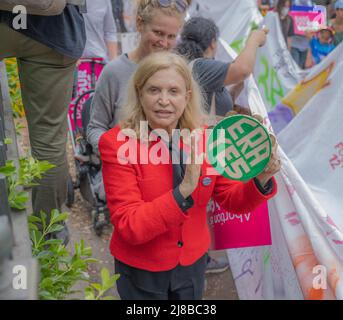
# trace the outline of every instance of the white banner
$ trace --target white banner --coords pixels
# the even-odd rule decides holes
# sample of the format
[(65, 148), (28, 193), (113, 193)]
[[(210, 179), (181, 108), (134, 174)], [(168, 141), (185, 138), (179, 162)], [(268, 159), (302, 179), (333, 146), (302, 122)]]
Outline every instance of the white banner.
[(256, 0), (218, 0), (214, 1), (208, 0), (194, 0), (189, 11), (190, 16), (200, 15), (214, 20), (219, 29), (221, 38), (223, 39), (238, 53), (243, 49), (246, 41), (252, 29), (257, 29), (263, 18), (257, 7)]
[[(280, 147), (280, 156), (282, 160), (282, 171), (277, 177), (279, 191), (276, 197), (268, 203), (272, 230), (272, 246), (241, 249), (227, 250), (234, 279), (240, 299), (343, 299), (341, 275), (343, 274), (342, 265), (337, 254), (340, 252), (329, 243), (329, 239), (334, 243), (341, 243), (342, 239), (340, 232), (333, 225), (333, 217), (328, 215), (321, 202), (314, 192), (308, 186)], [(252, 76), (245, 84), (249, 105), (254, 113), (259, 113), (264, 117), (266, 126), (271, 130), (266, 108)], [(234, 58), (233, 52), (225, 44), (229, 54)], [(309, 161), (316, 155), (308, 156)], [(335, 194), (336, 199), (340, 198)]]
[[(339, 259), (343, 261), (343, 149), (343, 111), (342, 107), (343, 95), (342, 85), (343, 75), (343, 45), (341, 45), (307, 76), (302, 85), (303, 90), (311, 90), (313, 94), (303, 109), (279, 135), (279, 142), (325, 211), (322, 215), (311, 217), (319, 227), (320, 235), (324, 237), (329, 246), (330, 251), (334, 251)], [(301, 99), (302, 95), (298, 94), (298, 98), (302, 104)], [(293, 104), (297, 103), (294, 95)]]
[(306, 72), (300, 69), (292, 57), (288, 49), (282, 33), (278, 14), (274, 12), (268, 12), (263, 21), (263, 25), (269, 29), (269, 33), (267, 37), (267, 42), (263, 47), (259, 48), (254, 72), (254, 76), (259, 88), (268, 111), (272, 110), (288, 92), (294, 88), (297, 83), (299, 83), (304, 76)]

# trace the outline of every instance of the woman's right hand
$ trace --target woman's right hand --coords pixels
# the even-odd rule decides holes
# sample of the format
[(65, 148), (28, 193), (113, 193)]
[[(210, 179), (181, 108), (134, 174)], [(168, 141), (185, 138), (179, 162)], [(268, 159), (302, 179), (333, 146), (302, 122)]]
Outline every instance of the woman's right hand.
[(269, 31), (267, 28), (262, 28), (264, 29), (255, 30), (251, 33), (250, 37), (251, 41), (254, 41), (258, 47), (262, 47), (266, 42), (267, 38), (267, 35)]
[(184, 178), (179, 187), (179, 190), (182, 195), (185, 199), (189, 197), (197, 187), (199, 180), (200, 175), (201, 177), (201, 169), (204, 157), (204, 155), (201, 155), (197, 160), (196, 155), (196, 150), (195, 146), (196, 144), (196, 140), (195, 136), (191, 136), (191, 141), (190, 162), (186, 166), (185, 174)]

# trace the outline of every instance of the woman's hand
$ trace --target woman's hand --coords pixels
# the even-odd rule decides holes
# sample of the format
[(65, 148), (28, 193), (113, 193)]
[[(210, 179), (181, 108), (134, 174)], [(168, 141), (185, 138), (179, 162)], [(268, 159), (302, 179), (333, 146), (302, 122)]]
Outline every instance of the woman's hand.
[(267, 35), (269, 31), (270, 30), (266, 28), (262, 28), (264, 29), (254, 30), (251, 34), (249, 40), (254, 42), (257, 46), (257, 47), (261, 47), (266, 43), (267, 39)]
[(203, 161), (204, 156), (202, 154), (197, 160), (196, 157), (195, 149), (196, 141), (195, 136), (191, 136), (191, 142), (190, 163), (186, 165), (185, 175), (183, 180), (179, 187), (179, 190), (182, 195), (185, 199), (191, 195), (196, 188), (198, 184), (199, 180), (199, 178), (201, 175), (201, 169)]
[(270, 134), (270, 136), (272, 143), (272, 154), (269, 162), (262, 173), (255, 178), (260, 182), (260, 184), (264, 187), (267, 183), (276, 173), (280, 171), (281, 167), (281, 161), (277, 153), (278, 143), (277, 145), (276, 139), (274, 135)]

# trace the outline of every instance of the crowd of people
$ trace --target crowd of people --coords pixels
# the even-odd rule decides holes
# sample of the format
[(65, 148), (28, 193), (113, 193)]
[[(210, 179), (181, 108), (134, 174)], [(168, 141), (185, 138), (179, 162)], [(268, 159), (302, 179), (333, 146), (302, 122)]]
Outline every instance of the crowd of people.
[[(15, 31), (12, 27), (14, 15), (10, 12), (0, 11), (0, 38), (9, 40), (0, 42), (0, 59), (17, 56), (24, 106), (27, 119), (33, 156), (40, 160), (47, 160), (56, 166), (33, 189), (32, 199), (34, 213), (49, 212), (54, 209), (61, 210), (66, 198), (68, 165), (66, 160), (67, 112), (71, 98), (74, 72), (79, 58), (99, 58), (107, 63), (97, 84), (91, 107), (90, 120), (87, 131), (87, 138), (95, 153), (101, 157), (104, 192), (114, 227), (110, 248), (115, 260), (115, 270), (122, 275), (118, 281), (118, 290), (122, 299), (202, 299), (206, 270), (211, 260), (208, 256), (210, 237), (206, 217), (207, 204), (213, 197), (224, 209), (240, 213), (249, 212), (275, 195), (277, 191), (276, 180), (272, 177), (281, 169), (275, 142), (270, 162), (261, 174), (245, 183), (206, 174), (206, 163), (195, 163), (196, 141), (194, 137), (178, 145), (173, 129), (199, 130), (198, 140), (204, 136), (204, 130), (231, 112), (250, 114), (249, 106), (239, 106), (234, 102), (243, 87), (243, 81), (253, 73), (258, 48), (264, 45), (268, 36), (268, 30), (260, 29), (251, 33), (243, 50), (231, 64), (215, 60), (219, 30), (212, 20), (200, 17), (194, 17), (185, 22), (187, 10), (192, 0), (138, 0), (134, 27), (139, 35), (138, 45), (131, 51), (118, 54), (118, 33), (123, 24), (115, 13), (123, 9), (123, 1), (97, 0), (85, 0), (89, 11), (85, 14), (76, 5), (67, 5), (61, 15), (50, 17), (28, 15), (28, 29)], [(282, 30), (289, 49), (299, 66), (304, 68), (320, 62), (343, 38), (343, 0), (336, 1), (330, 26), (314, 34), (303, 36), (296, 35), (289, 11), (292, 5), (313, 5), (312, 1), (279, 0), (275, 5), (272, 1), (257, 1), (263, 13), (273, 9), (279, 14)], [(188, 163), (146, 164), (123, 162), (120, 149), (127, 140), (135, 147), (139, 159), (145, 151), (149, 151), (162, 139), (169, 157), (175, 153), (191, 159)], [(148, 124), (149, 133), (164, 129), (171, 141), (164, 141), (161, 135), (154, 142), (147, 142), (139, 135), (121, 137), (122, 131), (138, 133), (143, 120)], [(68, 231), (66, 225), (64, 230), (55, 234), (67, 242)], [(330, 9), (331, 1), (324, 2)]]
[[(310, 68), (319, 63), (343, 40), (343, 0), (338, 0), (334, 1), (290, 0), (266, 1), (258, 0), (258, 6), (263, 16), (269, 11), (276, 11), (279, 15), (282, 32), (288, 48), (293, 58), (301, 69)], [(299, 6), (312, 7), (317, 5), (326, 6), (327, 21), (325, 26), (321, 26), (319, 30), (308, 30), (302, 35), (295, 33), (294, 22), (289, 14), (292, 6)]]

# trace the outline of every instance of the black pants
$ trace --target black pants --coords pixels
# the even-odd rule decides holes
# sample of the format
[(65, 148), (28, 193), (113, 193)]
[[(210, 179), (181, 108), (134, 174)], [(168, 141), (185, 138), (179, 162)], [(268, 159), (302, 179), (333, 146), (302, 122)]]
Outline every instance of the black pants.
[(169, 271), (159, 272), (151, 272), (134, 268), (127, 265), (115, 259), (115, 271), (121, 275), (117, 282), (117, 287), (121, 300), (202, 300), (205, 280), (205, 271), (207, 263), (207, 253), (197, 261), (193, 265), (187, 266), (178, 266)]

